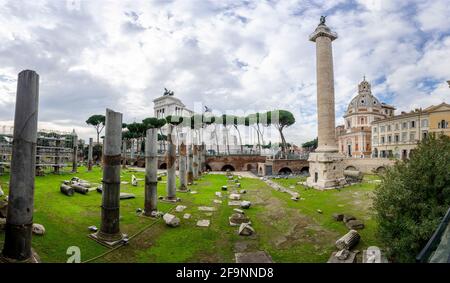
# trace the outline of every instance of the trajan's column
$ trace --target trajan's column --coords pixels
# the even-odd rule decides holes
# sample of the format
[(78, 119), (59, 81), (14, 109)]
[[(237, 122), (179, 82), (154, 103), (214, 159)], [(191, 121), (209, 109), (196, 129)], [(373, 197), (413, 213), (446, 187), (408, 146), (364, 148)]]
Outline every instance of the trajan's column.
[(338, 153), (338, 148), (335, 136), (335, 109), (334, 86), (332, 43), (337, 38), (337, 34), (331, 31), (329, 27), (325, 25), (325, 18), (323, 15), (320, 20), (320, 24), (310, 36), (309, 40), (316, 43), (316, 58), (317, 64), (316, 68), (317, 84), (317, 102), (318, 124), (318, 147), (314, 153), (311, 153), (309, 159), (310, 165), (309, 169), (310, 175), (307, 179), (306, 185), (320, 189), (334, 188), (345, 183), (342, 162), (344, 156)]

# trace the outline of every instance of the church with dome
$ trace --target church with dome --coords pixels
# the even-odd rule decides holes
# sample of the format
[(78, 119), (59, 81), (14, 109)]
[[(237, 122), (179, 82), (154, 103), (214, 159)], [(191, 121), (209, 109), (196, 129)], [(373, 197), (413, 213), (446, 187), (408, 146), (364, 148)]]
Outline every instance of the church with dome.
[(336, 128), (336, 134), (339, 148), (339, 152), (343, 154), (347, 157), (362, 158), (367, 158), (371, 157), (372, 151), (371, 140), (372, 142), (372, 122), (388, 118), (394, 116), (395, 107), (389, 105), (381, 102), (372, 94), (370, 83), (364, 78), (362, 82), (358, 86), (358, 93), (351, 101), (344, 116), (344, 125), (341, 125)]

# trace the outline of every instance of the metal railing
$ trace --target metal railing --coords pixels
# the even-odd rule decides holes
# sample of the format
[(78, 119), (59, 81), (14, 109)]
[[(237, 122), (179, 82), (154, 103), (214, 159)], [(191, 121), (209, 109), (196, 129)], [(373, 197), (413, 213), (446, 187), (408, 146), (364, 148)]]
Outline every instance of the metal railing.
[[(442, 220), (441, 222), (428, 242), (425, 247), (424, 247), (416, 258), (416, 262), (423, 263), (428, 262), (434, 252), (435, 252), (439, 245), (441, 241), (441, 239), (445, 231), (449, 225), (450, 223), (450, 208), (449, 208)], [(450, 263), (450, 255), (447, 259), (447, 263)]]

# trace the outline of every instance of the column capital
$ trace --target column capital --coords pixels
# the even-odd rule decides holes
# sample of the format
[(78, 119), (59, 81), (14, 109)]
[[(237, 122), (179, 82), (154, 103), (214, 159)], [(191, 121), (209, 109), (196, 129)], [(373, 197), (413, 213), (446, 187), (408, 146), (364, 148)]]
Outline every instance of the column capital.
[(316, 42), (316, 39), (319, 37), (323, 36), (328, 37), (333, 41), (338, 38), (338, 36), (336, 32), (331, 31), (329, 27), (324, 24), (319, 24), (318, 26), (312, 34), (310, 35), (309, 40), (313, 42)]

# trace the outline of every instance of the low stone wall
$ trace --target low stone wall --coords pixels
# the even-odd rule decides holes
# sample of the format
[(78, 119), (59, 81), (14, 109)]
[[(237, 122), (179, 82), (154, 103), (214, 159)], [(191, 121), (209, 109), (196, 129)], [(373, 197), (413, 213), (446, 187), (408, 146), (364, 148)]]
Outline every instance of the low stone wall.
[(345, 158), (343, 162), (344, 164), (344, 170), (358, 170), (362, 172), (367, 174), (371, 174), (375, 172), (380, 172), (386, 169), (386, 168), (395, 164), (396, 160), (394, 160), (383, 158)]
[(265, 162), (266, 157), (262, 156), (250, 155), (238, 155), (234, 156), (208, 156), (206, 159), (207, 168), (208, 168), (212, 171), (223, 171), (228, 168), (233, 171), (248, 171), (257, 172), (257, 163)]

